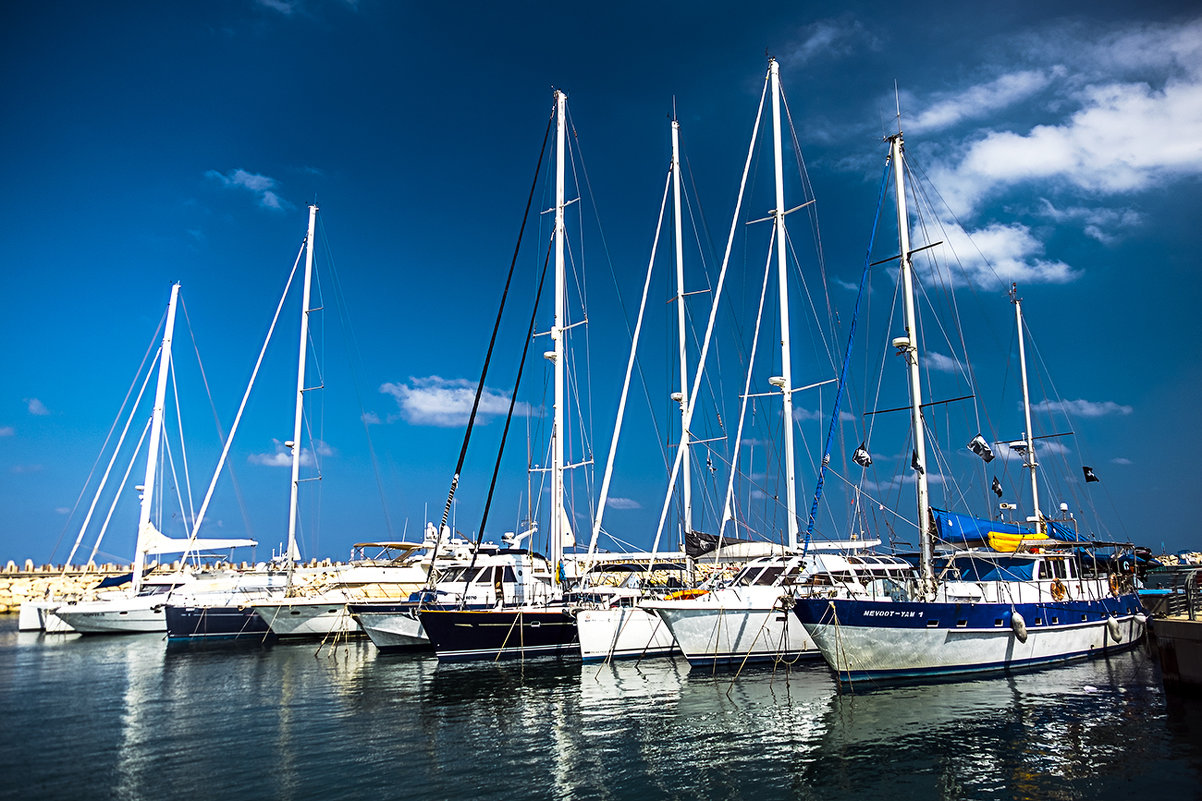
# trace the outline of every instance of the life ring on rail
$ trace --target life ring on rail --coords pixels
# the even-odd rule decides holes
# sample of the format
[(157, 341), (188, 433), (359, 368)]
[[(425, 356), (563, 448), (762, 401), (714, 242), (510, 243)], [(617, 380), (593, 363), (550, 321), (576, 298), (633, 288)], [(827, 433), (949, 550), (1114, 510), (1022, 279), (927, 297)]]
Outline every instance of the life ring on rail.
[(1061, 601), (1065, 598), (1067, 591), (1063, 582), (1059, 578), (1055, 578), (1050, 587), (1051, 594), (1054, 601)]
[(1109, 578), (1109, 588), (1111, 593), (1117, 597), (1120, 593), (1120, 580), (1118, 575), (1112, 573)]

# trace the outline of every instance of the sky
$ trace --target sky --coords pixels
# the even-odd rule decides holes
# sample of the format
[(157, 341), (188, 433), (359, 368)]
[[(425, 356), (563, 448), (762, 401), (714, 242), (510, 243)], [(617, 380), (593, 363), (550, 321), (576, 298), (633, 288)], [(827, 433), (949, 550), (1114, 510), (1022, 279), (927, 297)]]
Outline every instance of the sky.
[[(912, 450), (904, 413), (867, 414), (908, 404), (902, 367), (888, 344), (901, 330), (895, 299), (897, 231), (890, 188), (874, 230), (889, 135), (902, 128), (913, 185), (912, 227), (919, 287), (926, 400), (934, 454), (926, 467), (939, 508), (996, 516), (995, 476), (1020, 515), (1030, 513), (1029, 479), (1007, 444), (1024, 432), (1010, 282), (1023, 300), (1044, 509), (1064, 503), (1084, 531), (1165, 551), (1202, 548), (1191, 519), (1202, 385), (1198, 212), (1202, 205), (1202, 15), (1185, 3), (840, 4), (608, 3), (603, 11), (532, 4), (285, 0), (86, 4), (6, 3), (0, 43), (0, 233), (3, 243), (0, 392), (0, 561), (63, 562), (79, 537), (78, 561), (130, 561), (144, 458), (130, 452), (149, 412), (139, 411), (88, 529), (80, 531), (126, 414), (121, 405), (152, 345), (175, 280), (184, 304), (174, 343), (180, 423), (171, 422), (161, 528), (180, 537), (201, 503), (304, 236), (310, 203), (319, 205), (313, 326), (302, 475), (300, 548), (305, 557), (346, 558), (354, 542), (419, 538), (425, 521), (440, 519), (533, 179), (539, 182), (451, 521), (465, 537), (478, 531), (547, 244), (551, 153), (535, 173), (555, 87), (567, 92), (569, 113), (569, 304), (571, 357), (569, 418), (570, 518), (581, 543), (591, 531), (669, 164), (671, 116), (682, 126), (688, 369), (695, 370), (731, 229), (729, 270), (690, 433), (713, 442), (692, 451), (695, 529), (718, 530), (742, 396), (751, 393), (735, 481), (740, 535), (780, 538), (784, 492), (779, 398), (766, 380), (780, 371), (777, 277), (771, 274), (749, 392), (743, 391), (772, 228), (759, 220), (774, 209), (770, 126), (757, 139), (738, 223), (731, 225), (770, 57), (778, 61), (785, 100), (785, 198), (789, 229), (792, 380), (794, 396), (798, 505), (804, 530), (865, 262), (872, 262), (857, 322), (817, 533), (914, 543)], [(640, 351), (604, 514), (605, 548), (651, 546), (664, 505), (679, 422), (672, 236), (667, 222), (657, 252)], [(201, 536), (253, 536), (264, 560), (286, 539), (300, 304), (294, 293), (285, 303), (205, 519)], [(549, 340), (533, 338), (485, 534), (492, 541), (545, 513)], [(980, 432), (1001, 458), (986, 465), (964, 447)], [(679, 536), (680, 490), (667, 505), (664, 544)], [(535, 314), (536, 333), (550, 329), (549, 287)], [(860, 442), (874, 455), (867, 472), (849, 461)], [(111, 523), (98, 547), (95, 532), (111, 507)]]

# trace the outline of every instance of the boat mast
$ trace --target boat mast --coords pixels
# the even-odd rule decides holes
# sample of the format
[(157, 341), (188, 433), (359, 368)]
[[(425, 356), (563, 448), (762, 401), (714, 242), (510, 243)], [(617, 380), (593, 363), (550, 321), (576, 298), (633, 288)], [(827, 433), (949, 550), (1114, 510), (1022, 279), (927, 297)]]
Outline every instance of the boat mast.
[(293, 567), (300, 557), (296, 534), (300, 460), (302, 455), (301, 440), (304, 408), (305, 378), (308, 336), (315, 225), (318, 209), (317, 205), (310, 205), (306, 249), (306, 259), (301, 311), (296, 401), (294, 419), (293, 437), (290, 443), (285, 443), (290, 447), (292, 456), (288, 540), (288, 584), (290, 588)]
[(786, 213), (784, 201), (780, 109), (779, 63), (773, 58), (770, 62), (771, 88), (772, 92), (776, 206), (774, 211), (779, 285), (782, 367), (782, 376), (769, 378), (770, 383), (780, 388), (782, 395), (782, 423), (785, 441), (786, 498), (788, 519), (788, 547), (792, 550), (797, 549), (799, 528), (796, 505), (793, 429), (793, 408), (791, 378), (791, 361), (788, 288), (784, 218)]
[(566, 312), (566, 286), (564, 251), (565, 110), (566, 94), (556, 89), (556, 165), (555, 208), (555, 304), (553, 325), (550, 333), (554, 344), (552, 359), (554, 366), (554, 411), (552, 437), (552, 485), (550, 543), (553, 583), (559, 584), (559, 569), (563, 555), (564, 527), (566, 516), (564, 500), (564, 406), (565, 401), (564, 342), (564, 328)]
[(932, 586), (934, 578), (932, 559), (933, 551), (930, 528), (930, 510), (929, 487), (926, 471), (925, 434), (921, 406), (922, 399), (917, 340), (918, 336), (916, 320), (908, 217), (904, 179), (904, 145), (901, 131), (889, 138), (895, 174), (897, 212), (902, 283), (904, 296), (905, 336), (894, 339), (893, 344), (907, 359), (915, 453), (914, 466), (917, 473), (917, 493), (921, 575), (927, 586)]
[(145, 477), (142, 487), (137, 541), (132, 575), (133, 591), (136, 595), (141, 589), (145, 558), (145, 540), (153, 527), (150, 521), (155, 483), (157, 478), (157, 464), (162, 432), (166, 390), (170, 367), (172, 342), (180, 284), (176, 283), (172, 286), (160, 355), (159, 370), (152, 416)]
[(672, 165), (675, 227), (676, 295), (680, 373), (680, 391), (672, 396), (679, 401), (681, 416), (681, 431), (679, 448), (684, 451), (682, 465), (683, 534), (686, 538), (692, 531), (691, 484), (691, 474), (689, 453), (690, 437), (686, 422), (688, 403), (689, 376), (687, 358), (686, 326), (681, 207), (679, 144), (679, 123), (675, 116), (672, 122)]
[(1022, 379), (1023, 403), (1026, 429), (1024, 436), (1027, 452), (1024, 466), (1030, 470), (1033, 510), (1033, 516), (1030, 520), (1036, 524), (1036, 533), (1042, 535), (1044, 531), (1043, 518), (1040, 509), (1036, 468), (1037, 464), (1032, 426), (1025, 353), (1023, 321), (1021, 307), (1021, 300), (1017, 295), (1017, 283), (1012, 283), (1010, 298), (1015, 307), (1020, 361), (1020, 368)]

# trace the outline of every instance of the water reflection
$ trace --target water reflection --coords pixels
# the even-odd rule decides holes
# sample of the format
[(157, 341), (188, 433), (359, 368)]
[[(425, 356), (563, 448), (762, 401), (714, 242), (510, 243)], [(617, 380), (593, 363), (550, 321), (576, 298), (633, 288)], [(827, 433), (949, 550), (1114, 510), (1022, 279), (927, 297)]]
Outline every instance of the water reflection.
[(1140, 653), (1009, 678), (843, 693), (821, 665), (712, 674), (671, 659), (599, 665), (549, 659), (521, 663), (441, 665), (430, 655), (380, 655), (366, 640), (323, 649), (313, 644), (278, 644), (270, 648), (168, 650), (160, 637), (56, 638), (53, 645), (0, 630), (0, 684), (7, 722), (0, 730), (0, 777), (26, 777), (19, 783), (0, 783), (0, 797), (52, 799), (97, 795), (144, 799), (185, 787), (190, 798), (354, 798), (402, 795), (409, 797), (640, 799), (714, 797), (760, 801), (776, 798), (1039, 798), (1062, 799), (1127, 798), (1134, 787), (1149, 794), (1193, 798), (1202, 772), (1202, 700), (1166, 698), (1152, 664)]

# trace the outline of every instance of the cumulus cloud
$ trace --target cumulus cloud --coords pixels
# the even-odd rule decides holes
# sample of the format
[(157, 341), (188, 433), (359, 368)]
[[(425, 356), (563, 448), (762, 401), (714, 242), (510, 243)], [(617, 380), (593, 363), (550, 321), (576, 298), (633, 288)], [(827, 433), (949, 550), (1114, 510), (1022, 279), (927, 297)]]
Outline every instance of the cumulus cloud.
[(959, 90), (955, 96), (936, 94), (916, 119), (928, 121), (928, 128), (965, 119), (976, 98), (997, 98), (995, 103), (977, 107), (983, 112), (996, 110), (1034, 92), (1050, 89), (1048, 100), (1035, 110), (1048, 120), (1025, 128), (997, 120), (970, 134), (959, 148), (959, 158), (944, 167), (935, 183), (957, 214), (973, 213), (988, 197), (1018, 183), (1048, 191), (1067, 189), (1095, 195), (1124, 195), (1159, 186), (1167, 179), (1202, 174), (1202, 19), (1183, 25), (1144, 26), (1103, 34), (1082, 28), (1058, 29), (1026, 38), (1021, 57), (1044, 62), (1052, 52), (1065, 63), (1014, 72)]
[(606, 506), (611, 509), (620, 510), (638, 509), (642, 508), (641, 504), (635, 500), (630, 498), (610, 497), (607, 501)]
[(11, 472), (15, 474), (19, 474), (34, 473), (42, 471), (45, 468), (40, 464), (32, 464), (28, 465), (24, 464), (16, 464), (11, 467)]
[(2, 426), (0, 429), (0, 437), (4, 437), (13, 436), (15, 433), (15, 429), (11, 426)]
[(37, 416), (49, 416), (51, 413), (41, 400), (37, 398), (26, 398), (24, 400), (27, 405), (27, 409), (29, 414)]
[[(411, 424), (444, 427), (453, 427), (467, 424), (476, 392), (476, 384), (465, 379), (447, 379), (437, 376), (423, 377), (411, 377), (407, 383), (385, 383), (380, 388), (380, 392), (392, 396), (397, 402), (400, 416)], [(481, 397), (477, 413), (477, 420), (486, 421), (488, 417), (508, 414), (509, 396), (486, 387)], [(530, 413), (528, 404), (520, 401), (515, 407), (515, 414), (524, 416)]]
[(1092, 418), (1115, 415), (1130, 415), (1133, 411), (1133, 407), (1119, 404), (1113, 401), (1093, 402), (1095, 401), (1077, 400), (1063, 400), (1059, 401), (1045, 400), (1031, 407), (1034, 412), (1057, 412), (1064, 413), (1072, 417), (1085, 417)]
[(1125, 457), (1115, 457), (1110, 460), (1111, 464), (1122, 465), (1129, 465), (1133, 464), (1132, 460)]
[[(969, 232), (956, 221), (943, 221), (943, 243), (957, 257), (959, 268), (944, 277), (952, 286), (997, 286), (999, 282), (1006, 284), (1017, 282), (1024, 285), (1034, 283), (1068, 283), (1079, 277), (1080, 271), (1059, 260), (1046, 258), (1046, 246), (1027, 225), (1017, 222), (993, 223)], [(918, 272), (929, 271), (931, 262), (920, 257), (914, 262)]]
[(226, 188), (245, 191), (255, 196), (260, 207), (278, 211), (289, 209), (293, 206), (281, 198), (277, 191), (278, 183), (276, 179), (239, 168), (225, 174), (215, 170), (208, 170), (205, 176)]

